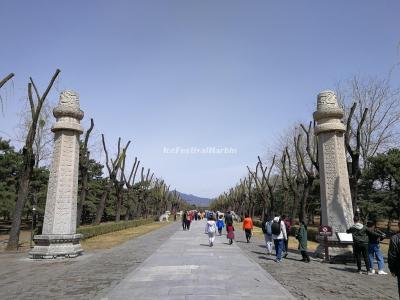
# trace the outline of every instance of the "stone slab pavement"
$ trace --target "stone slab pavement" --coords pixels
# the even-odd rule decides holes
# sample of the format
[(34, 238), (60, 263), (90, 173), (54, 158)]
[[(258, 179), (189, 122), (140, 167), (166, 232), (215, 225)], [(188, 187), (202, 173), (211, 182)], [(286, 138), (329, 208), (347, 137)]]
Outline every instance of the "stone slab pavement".
[(34, 260), (28, 258), (28, 253), (0, 253), (0, 300), (30, 299), (39, 300), (43, 299), (72, 300), (92, 299), (105, 295), (155, 251), (161, 245), (180, 228), (180, 223), (176, 222), (141, 236), (137, 237), (111, 249), (96, 251), (90, 251), (79, 257), (72, 259)]
[(267, 272), (251, 259), (235, 244), (229, 246), (225, 235), (217, 236), (214, 247), (208, 247), (208, 236), (205, 232), (205, 221), (193, 221), (189, 231), (177, 231), (137, 268), (130, 273), (106, 296), (99, 298), (103, 300), (126, 299), (172, 299), (176, 300), (205, 299), (243, 299), (249, 297), (259, 299), (296, 299)]
[[(298, 299), (313, 300), (364, 299), (399, 299), (397, 288), (397, 279), (389, 275), (374, 275), (358, 274), (355, 263), (337, 264), (322, 263), (319, 259), (312, 258), (310, 263), (300, 262), (301, 256), (298, 250), (289, 250), (288, 257), (278, 264), (274, 262), (275, 256), (266, 255), (265, 240), (254, 235), (250, 243), (246, 243), (245, 235), (241, 229), (236, 232), (236, 244), (249, 256), (286, 288)], [(389, 272), (386, 262), (385, 270)], [(290, 239), (295, 239), (291, 235)], [(363, 261), (362, 265), (364, 269)]]

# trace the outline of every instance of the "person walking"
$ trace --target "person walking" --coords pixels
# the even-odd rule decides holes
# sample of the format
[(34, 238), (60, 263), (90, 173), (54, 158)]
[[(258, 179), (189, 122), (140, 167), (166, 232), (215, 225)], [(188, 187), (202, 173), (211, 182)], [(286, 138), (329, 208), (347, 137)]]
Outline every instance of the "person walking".
[(245, 219), (243, 221), (243, 229), (245, 232), (246, 239), (247, 243), (249, 243), (252, 235), (253, 223), (253, 222), (251, 218), (248, 214), (245, 214)]
[[(397, 233), (391, 237), (389, 246), (388, 255), (388, 263), (389, 269), (392, 275), (396, 277), (397, 277), (398, 287), (399, 299), (400, 297), (400, 233)], [(398, 228), (400, 232), (400, 220), (398, 223)]]
[(191, 212), (187, 212), (186, 217), (186, 226), (187, 230), (190, 230), (191, 220), (192, 220), (192, 216)]
[(359, 274), (362, 274), (361, 267), (361, 255), (363, 258), (366, 266), (367, 274), (374, 274), (370, 272), (370, 265), (368, 257), (368, 241), (367, 228), (360, 222), (360, 218), (356, 215), (354, 218), (354, 225), (350, 227), (347, 231), (347, 233), (351, 233), (353, 238), (353, 252), (356, 259), (357, 265), (358, 270)]
[(187, 211), (184, 211), (182, 214), (182, 225), (183, 231), (185, 231), (187, 227), (186, 228), (187, 222), (186, 220), (187, 216)]
[(266, 216), (265, 219), (265, 221), (262, 227), (262, 229), (264, 236), (266, 244), (266, 248), (267, 252), (268, 255), (272, 255), (272, 246), (273, 244), (271, 227), (272, 223), (272, 220), (270, 216)]
[(283, 222), (284, 222), (287, 235), (287, 239), (284, 242), (283, 254), (283, 258), (286, 258), (288, 256), (288, 252), (289, 236), (291, 229), (291, 220), (284, 215), (282, 217)]
[(310, 261), (309, 254), (308, 256), (307, 249), (307, 241), (308, 243), (307, 234), (307, 228), (306, 221), (305, 223), (304, 220), (300, 222), (300, 227), (298, 233), (297, 231), (296, 239), (297, 239), (299, 243), (298, 248), (300, 250), (302, 257), (301, 261), (309, 263)]
[(225, 215), (225, 222), (226, 226), (230, 226), (229, 225), (233, 226), (233, 217), (230, 211), (228, 211)]
[(383, 255), (380, 248), (380, 242), (384, 239), (386, 235), (382, 232), (376, 228), (376, 225), (374, 221), (370, 220), (367, 223), (367, 233), (369, 242), (368, 243), (368, 254), (370, 266), (370, 272), (375, 275), (374, 262), (374, 257), (376, 257), (378, 265), (378, 274), (382, 275), (386, 275), (387, 274), (384, 270), (384, 262)]
[(282, 254), (284, 246), (284, 242), (287, 240), (287, 236), (286, 227), (284, 223), (279, 216), (276, 216), (273, 220), (273, 222), (271, 226), (272, 236), (274, 242), (276, 254), (276, 257), (275, 262), (280, 263), (282, 259)]
[(207, 222), (206, 225), (206, 231), (208, 235), (209, 239), (209, 246), (212, 247), (214, 243), (216, 235), (217, 227), (216, 228), (216, 223), (214, 219), (214, 216), (211, 216)]
[(222, 234), (222, 230), (225, 226), (223, 219), (223, 215), (220, 215), (218, 221), (217, 220), (217, 225), (219, 236), (223, 235)]
[(235, 240), (234, 230), (234, 226), (232, 225), (228, 225), (226, 226), (227, 234), (227, 238), (229, 241), (229, 245), (232, 245), (233, 243), (234, 238)]

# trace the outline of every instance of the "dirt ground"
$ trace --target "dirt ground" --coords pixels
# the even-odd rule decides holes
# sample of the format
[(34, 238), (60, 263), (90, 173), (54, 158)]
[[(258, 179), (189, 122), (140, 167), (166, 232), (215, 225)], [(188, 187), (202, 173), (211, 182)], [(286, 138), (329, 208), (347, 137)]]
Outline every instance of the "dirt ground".
[[(254, 260), (260, 264), (265, 269), (279, 282), (284, 286), (298, 299), (391, 299), (399, 299), (397, 288), (397, 279), (389, 274), (388, 275), (361, 275), (356, 272), (357, 268), (354, 263), (342, 264), (335, 264), (323, 263), (318, 259), (313, 258), (310, 263), (300, 262), (301, 256), (294, 246), (296, 243), (294, 237), (290, 237), (292, 246), (286, 259), (281, 263), (274, 262), (275, 256), (266, 256), (265, 243), (258, 233), (255, 234), (249, 244), (245, 242), (245, 236), (238, 225), (237, 236), (237, 245)], [(385, 269), (388, 274), (389, 272), (386, 264)], [(386, 262), (387, 253), (384, 252)]]

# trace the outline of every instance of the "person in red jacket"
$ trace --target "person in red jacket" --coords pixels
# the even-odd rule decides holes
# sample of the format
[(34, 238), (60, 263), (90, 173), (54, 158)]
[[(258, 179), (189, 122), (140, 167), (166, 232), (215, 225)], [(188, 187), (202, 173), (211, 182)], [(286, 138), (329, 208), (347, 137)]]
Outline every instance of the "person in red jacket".
[(247, 243), (249, 243), (252, 235), (253, 223), (252, 219), (250, 218), (248, 214), (245, 214), (245, 218), (243, 222), (243, 229), (245, 232)]

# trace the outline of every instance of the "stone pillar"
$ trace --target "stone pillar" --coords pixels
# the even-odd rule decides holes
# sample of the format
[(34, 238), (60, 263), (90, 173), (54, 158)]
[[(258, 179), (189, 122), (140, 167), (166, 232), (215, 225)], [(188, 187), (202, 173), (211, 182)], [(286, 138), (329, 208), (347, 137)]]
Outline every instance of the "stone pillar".
[(65, 91), (61, 93), (58, 106), (52, 111), (57, 121), (51, 130), (55, 133), (54, 142), (54, 148), (49, 180), (42, 234), (34, 236), (35, 246), (29, 254), (31, 258), (55, 258), (60, 256), (65, 257), (74, 257), (82, 254), (83, 250), (80, 244), (81, 235), (76, 233), (77, 196), (78, 188), (79, 148), (79, 137), (83, 130), (80, 122), (85, 114), (80, 110), (79, 97), (74, 91)]
[[(342, 121), (344, 113), (343, 109), (338, 106), (335, 93), (331, 91), (325, 91), (318, 94), (317, 106), (317, 110), (313, 115), (317, 125), (315, 129), (315, 133), (318, 137), (318, 155), (320, 179), (321, 215), (321, 224), (332, 227), (333, 231), (333, 236), (329, 239), (333, 244), (338, 241), (335, 232), (345, 232), (353, 223), (353, 213), (346, 158), (344, 141), (345, 127)], [(338, 244), (334, 247), (330, 247), (330, 255), (339, 255), (344, 254), (350, 250), (348, 248)]]

